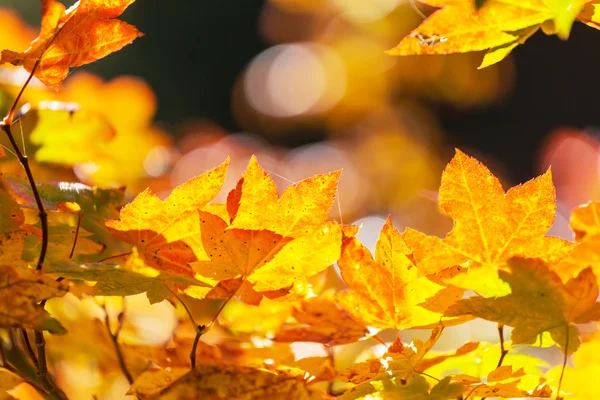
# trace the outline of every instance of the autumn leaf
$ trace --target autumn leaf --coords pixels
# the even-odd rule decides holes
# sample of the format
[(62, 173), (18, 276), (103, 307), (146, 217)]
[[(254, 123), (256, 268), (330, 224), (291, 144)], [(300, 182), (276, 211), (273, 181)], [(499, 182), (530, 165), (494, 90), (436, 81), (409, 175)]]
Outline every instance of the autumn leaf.
[[(393, 226), (389, 217), (380, 234), (376, 247), (375, 260), (368, 250), (355, 238), (345, 238), (338, 263), (343, 278), (351, 290), (338, 293), (337, 298), (340, 304), (357, 320), (374, 327), (404, 329), (429, 326), (437, 324), (448, 305), (462, 297), (463, 291), (455, 288), (446, 288), (435, 283), (424, 277), (418, 277), (418, 272), (411, 260), (411, 252), (399, 233)], [(442, 291), (443, 304), (436, 313), (420, 306), (422, 304)]]
[(565, 281), (574, 277), (587, 267), (591, 267), (595, 275), (598, 277), (600, 272), (600, 202), (591, 202), (573, 210), (570, 221), (570, 225), (575, 235), (575, 240), (578, 245), (573, 251), (564, 258), (556, 265), (551, 268)]
[(235, 189), (228, 196), (227, 206), (232, 220), (230, 229), (261, 230), (267, 230), (286, 237), (297, 237), (311, 232), (317, 229), (326, 221), (337, 191), (337, 185), (341, 171), (323, 175), (317, 175), (288, 187), (280, 197), (275, 183), (269, 175), (258, 163), (257, 159), (253, 155), (247, 168)]
[(590, 268), (583, 270), (577, 277), (570, 280), (565, 284), (546, 262), (534, 259), (512, 258), (508, 263), (508, 270), (499, 272), (500, 278), (511, 286), (511, 294), (497, 298), (472, 297), (460, 301), (449, 308), (446, 314), (450, 316), (456, 316), (468, 314), (513, 327), (512, 340), (515, 344), (533, 344), (542, 332), (549, 332), (553, 340), (569, 355), (576, 351), (580, 344), (578, 328), (574, 324), (600, 319), (600, 303), (595, 303), (599, 293), (597, 279)]
[[(179, 400), (196, 399), (200, 398), (210, 400), (225, 399), (240, 400), (263, 399), (286, 400), (290, 398), (299, 399), (322, 399), (326, 396), (323, 392), (312, 388), (301, 378), (282, 371), (275, 372), (249, 367), (221, 364), (199, 365), (194, 369), (181, 377), (159, 392), (159, 398), (166, 400), (175, 399)], [(134, 384), (135, 391), (129, 394), (137, 394), (145, 389), (142, 385)], [(150, 379), (146, 381), (155, 387), (156, 379)]]
[(163, 201), (148, 189), (139, 194), (134, 200), (123, 208), (120, 213), (120, 220), (112, 220), (106, 221), (106, 226), (115, 237), (125, 242), (135, 245), (148, 265), (160, 271), (184, 275), (193, 276), (194, 272), (188, 264), (199, 259), (207, 259), (201, 241), (198, 211), (208, 204), (220, 191), (224, 181), (229, 162), (228, 158), (223, 164), (182, 184), (173, 190), (170, 196)]
[(552, 396), (552, 389), (545, 383), (545, 378), (539, 378), (537, 385), (528, 391), (521, 388), (521, 379), (526, 375), (523, 369), (513, 371), (513, 366), (500, 366), (488, 374), (488, 375), (485, 383), (478, 378), (473, 377), (466, 375), (458, 375), (452, 376), (452, 381), (463, 384), (465, 388), (465, 392), (477, 397), (529, 398), (547, 398)]
[(570, 252), (576, 245), (556, 237), (544, 236), (553, 224), (556, 210), (555, 193), (550, 169), (543, 175), (511, 189), (505, 194), (500, 181), (481, 163), (456, 149), (456, 154), (443, 172), (439, 195), (439, 207), (454, 220), (454, 226), (451, 232), (443, 239), (427, 235), (409, 228), (402, 235), (412, 252), (416, 266), (425, 275), (435, 274), (468, 261), (471, 267), (481, 266), (492, 270), (505, 264), (506, 260), (513, 256), (520, 256), (543, 259), (550, 262), (556, 262)]
[(146, 265), (135, 247), (124, 264), (108, 263), (95, 264), (91, 263), (81, 265), (70, 262), (55, 263), (47, 267), (44, 271), (69, 279), (96, 282), (90, 294), (100, 296), (129, 296), (145, 292), (151, 304), (160, 302), (173, 295), (169, 286), (185, 288), (189, 286), (207, 287), (206, 283), (197, 280), (190, 276), (159, 271)]
[(115, 1), (111, 0), (81, 0), (67, 10), (64, 5), (55, 0), (42, 0), (42, 19), (40, 35), (31, 43), (30, 48), (21, 53), (6, 50), (2, 52), (0, 64), (7, 63), (24, 66), (27, 71), (32, 72), (35, 65), (39, 63), (34, 75), (48, 86), (55, 88), (67, 77), (70, 68), (76, 67), (93, 62), (110, 54), (120, 49), (142, 35), (135, 27), (115, 18), (121, 15), (134, 0)]
[(410, 346), (403, 344), (399, 338), (388, 350), (381, 359), (379, 358), (369, 359), (364, 362), (356, 363), (341, 373), (339, 377), (342, 381), (358, 384), (367, 383), (379, 379), (383, 376), (393, 376), (400, 380), (409, 381), (418, 375), (417, 371), (421, 372), (424, 369), (419, 367), (419, 365), (440, 337), (443, 330), (443, 326), (438, 326), (432, 332), (429, 338), (425, 342), (419, 339), (415, 339)]
[(63, 296), (68, 290), (68, 286), (40, 273), (24, 268), (17, 269), (9, 266), (0, 266), (0, 326), (4, 328), (18, 327), (29, 329), (40, 329), (47, 330), (53, 333), (65, 333), (64, 329), (58, 321), (51, 317), (38, 303), (49, 298)]
[(415, 29), (394, 48), (387, 52), (394, 55), (445, 54), (490, 50), (481, 67), (492, 65), (508, 55), (513, 48), (522, 43), (543, 24), (551, 24), (553, 29), (545, 31), (558, 34), (562, 39), (567, 39), (572, 26), (578, 15), (591, 0), (574, 1), (568, 0), (525, 0), (517, 2), (502, 0), (490, 0), (478, 5), (471, 1), (435, 0), (419, 0), (423, 3), (440, 8)]
[(284, 325), (280, 331), (276, 334), (274, 340), (281, 342), (316, 342), (325, 344), (331, 346), (355, 342), (365, 336), (368, 332), (366, 328), (362, 325), (353, 320), (347, 312), (337, 306), (332, 296), (321, 296), (303, 300), (298, 306), (294, 308), (292, 315), (297, 323), (288, 324)]
[(24, 214), (19, 205), (9, 193), (0, 188), (0, 264), (11, 265), (17, 265), (22, 263), (22, 255), (24, 248), (24, 242), (31, 233), (23, 229), (23, 224), (25, 219)]
[(200, 212), (200, 222), (203, 245), (210, 261), (198, 261), (191, 264), (192, 268), (201, 275), (217, 281), (241, 277), (240, 283), (245, 280), (254, 285), (252, 289), (258, 292), (271, 291), (292, 286), (299, 279), (314, 275), (331, 265), (339, 257), (341, 238), (341, 227), (333, 222), (323, 224), (318, 230), (311, 230), (307, 233), (296, 238), (286, 237), (267, 230), (248, 230), (234, 228), (219, 217), (205, 212)]
[[(124, 203), (124, 188), (108, 189), (84, 185), (80, 183), (63, 182), (47, 183), (38, 183), (37, 188), (45, 209), (50, 212), (60, 212), (61, 216), (57, 216), (49, 219), (51, 225), (57, 220), (61, 226), (58, 233), (65, 230), (67, 225), (75, 230), (78, 223), (82, 229), (82, 233), (86, 238), (103, 247), (103, 251), (98, 253), (96, 257), (86, 257), (86, 260), (99, 260), (108, 256), (111, 252), (118, 251), (125, 252), (129, 249), (125, 244), (113, 237), (105, 226), (105, 219), (118, 218), (119, 210)], [(5, 177), (5, 183), (8, 191), (24, 209), (34, 210), (37, 214), (37, 207), (33, 193), (27, 181), (14, 177)], [(56, 247), (72, 246), (75, 235), (74, 233), (69, 239), (55, 238), (51, 241)], [(74, 204), (80, 209), (75, 213), (64, 209), (65, 202)], [(84, 248), (92, 248), (91, 244), (84, 244)], [(92, 254), (90, 250), (85, 254)], [(82, 248), (76, 246), (76, 250)], [(85, 232), (89, 232), (89, 236)]]
[[(116, 135), (115, 127), (105, 116), (93, 110), (83, 109), (76, 103), (54, 101), (42, 101), (32, 107), (28, 104), (21, 109), (20, 126), (29, 142), (28, 151), (34, 152), (35, 161), (68, 166), (73, 166), (80, 163), (100, 162), (112, 157), (104, 151), (104, 143), (111, 141)], [(90, 143), (96, 144), (90, 147)]]

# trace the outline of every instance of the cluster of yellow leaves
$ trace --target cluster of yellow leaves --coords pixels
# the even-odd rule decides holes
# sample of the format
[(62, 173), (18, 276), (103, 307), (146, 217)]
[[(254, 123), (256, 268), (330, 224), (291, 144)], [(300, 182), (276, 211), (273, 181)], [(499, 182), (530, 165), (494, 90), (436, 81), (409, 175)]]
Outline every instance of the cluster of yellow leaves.
[(568, 39), (573, 23), (578, 20), (596, 29), (600, 27), (600, 11), (597, 0), (522, 0), (518, 1), (496, 0), (487, 0), (479, 9), (473, 1), (439, 0), (419, 0), (419, 2), (440, 9), (435, 12), (392, 49), (387, 53), (395, 55), (438, 54), (460, 53), (487, 50), (480, 68), (492, 65), (502, 60), (517, 46), (524, 43), (528, 38), (541, 28), (546, 34), (557, 34), (563, 39)]

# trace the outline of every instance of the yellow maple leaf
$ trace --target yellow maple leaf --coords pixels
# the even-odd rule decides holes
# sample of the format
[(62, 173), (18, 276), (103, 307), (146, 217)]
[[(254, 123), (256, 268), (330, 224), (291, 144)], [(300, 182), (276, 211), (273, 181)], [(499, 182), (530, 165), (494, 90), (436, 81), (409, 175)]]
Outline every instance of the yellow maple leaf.
[(506, 0), (488, 0), (482, 7), (477, 8), (473, 1), (437, 0), (419, 0), (423, 3), (440, 8), (407, 36), (394, 48), (387, 52), (393, 55), (439, 54), (461, 53), (474, 51), (489, 50), (487, 59), (482, 63), (481, 67), (489, 66), (507, 56), (513, 48), (522, 43), (544, 23), (552, 25), (552, 30), (547, 29), (547, 33), (557, 33), (563, 40), (568, 38), (572, 25), (584, 7), (590, 0), (522, 0), (517, 2)]
[(512, 340), (515, 344), (533, 344), (543, 332), (549, 332), (553, 340), (568, 354), (575, 352), (580, 344), (578, 328), (572, 324), (589, 322), (600, 318), (600, 303), (596, 302), (599, 292), (597, 279), (590, 268), (583, 270), (577, 277), (570, 280), (565, 284), (546, 262), (534, 259), (514, 258), (508, 261), (507, 271), (499, 271), (500, 277), (511, 286), (511, 295), (495, 298), (473, 297), (461, 300), (449, 308), (446, 315), (450, 316), (471, 315), (513, 327)]
[(224, 181), (229, 161), (228, 158), (223, 164), (203, 174), (191, 179), (174, 189), (169, 197), (163, 201), (148, 189), (139, 194), (135, 199), (120, 211), (120, 220), (106, 220), (106, 225), (113, 235), (121, 240), (136, 246), (148, 265), (160, 271), (171, 272), (193, 276), (194, 272), (188, 263), (201, 259), (207, 259), (200, 238), (200, 223), (197, 212), (216, 196), (220, 191)]
[(550, 169), (543, 175), (511, 189), (505, 194), (500, 182), (484, 165), (456, 149), (456, 154), (443, 172), (439, 195), (439, 207), (454, 220), (454, 228), (444, 239), (430, 236), (409, 228), (401, 235), (411, 249), (417, 267), (426, 275), (437, 273), (467, 261), (473, 266), (496, 268), (503, 265), (509, 258), (516, 255), (534, 258), (541, 258), (550, 262), (556, 262), (566, 255), (575, 245), (558, 237), (544, 236), (553, 224), (556, 210), (555, 193)]
[(298, 237), (285, 237), (267, 230), (255, 230), (237, 229), (223, 221), (220, 217), (208, 213), (200, 212), (200, 222), (203, 245), (210, 261), (201, 260), (191, 264), (192, 268), (201, 275), (217, 281), (241, 277), (240, 286), (245, 280), (254, 285), (253, 290), (258, 292), (271, 291), (291, 286), (299, 279), (316, 274), (330, 265), (339, 257), (341, 240), (341, 227), (333, 222), (325, 223), (318, 228)]
[(326, 221), (337, 191), (337, 185), (341, 171), (311, 177), (288, 187), (280, 197), (275, 183), (266, 171), (259, 165), (254, 155), (242, 177), (238, 182), (236, 189), (229, 194), (227, 204), (232, 221), (231, 228), (251, 230), (268, 230), (286, 237), (295, 237), (309, 233), (318, 228)]
[(433, 297), (440, 291), (444, 291), (444, 302), (448, 305), (462, 297), (462, 290), (453, 288), (448, 290), (424, 277), (418, 277), (418, 271), (410, 260), (411, 252), (399, 233), (393, 226), (389, 217), (380, 234), (376, 247), (375, 260), (368, 250), (354, 237), (344, 239), (341, 256), (338, 263), (343, 278), (351, 290), (339, 293), (337, 297), (340, 304), (356, 319), (374, 327), (403, 329), (436, 325), (446, 308), (442, 307), (438, 312), (421, 307), (420, 304)]

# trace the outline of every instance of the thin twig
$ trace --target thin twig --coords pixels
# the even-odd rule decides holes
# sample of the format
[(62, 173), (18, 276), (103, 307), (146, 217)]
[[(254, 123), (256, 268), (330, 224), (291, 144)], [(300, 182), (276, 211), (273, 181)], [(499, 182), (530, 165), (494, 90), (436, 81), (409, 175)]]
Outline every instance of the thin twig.
[[(502, 366), (503, 361), (506, 355), (508, 354), (509, 350), (505, 349), (504, 342), (504, 325), (502, 324), (498, 324), (497, 328), (498, 330), (500, 341), (501, 354), (499, 360), (497, 364), (496, 369)], [(487, 398), (485, 397), (484, 397), (480, 400), (484, 400)]]
[(108, 311), (104, 305), (105, 317), (104, 322), (113, 343), (120, 367), (124, 375), (128, 379), (129, 384), (133, 384), (134, 380), (126, 365), (124, 357), (118, 342), (118, 338), (123, 326), (125, 309), (125, 299), (123, 299), (123, 310), (119, 313), (118, 318), (118, 323), (116, 331), (113, 333), (110, 325), (110, 321)]
[(441, 380), (427, 373), (420, 371), (414, 371), (418, 373), (419, 374), (428, 377), (438, 382), (442, 381)]
[(82, 219), (81, 213), (78, 212), (77, 215), (77, 223), (76, 227), (75, 236), (73, 242), (72, 248), (70, 253), (69, 258), (70, 259), (73, 257), (77, 242), (79, 234), (81, 222), (81, 217)]
[(239, 288), (225, 300), (217, 311), (214, 317), (208, 324), (204, 325), (198, 325), (195, 320), (191, 312), (183, 300), (169, 287), (165, 285), (169, 291), (170, 291), (183, 307), (188, 315), (188, 316), (194, 327), (196, 334), (193, 342), (192, 347), (190, 354), (190, 359), (192, 370), (196, 365), (196, 352), (199, 341), (202, 335), (206, 334), (212, 327), (216, 322), (219, 316), (225, 307), (230, 301), (238, 292)]
[(33, 365), (35, 366), (36, 370), (39, 369), (39, 363), (31, 344), (27, 333), (26, 329), (22, 328), (21, 331), (27, 352), (32, 361)]
[(509, 350), (505, 349), (504, 342), (504, 325), (499, 323), (497, 328), (499, 333), (501, 352), (500, 358), (499, 360), (496, 368), (498, 368), (502, 365), (503, 361), (507, 354), (508, 354)]
[(561, 373), (560, 375), (559, 382), (557, 390), (557, 395), (556, 400), (561, 400), (562, 398), (560, 395), (561, 388), (562, 386), (562, 382), (564, 375), (566, 367), (568, 357), (567, 357), (569, 342), (569, 327), (567, 324), (566, 329), (566, 335), (564, 352), (564, 356), (563, 360)]
[(40, 253), (37, 264), (36, 270), (41, 271), (42, 269), (46, 254), (48, 245), (48, 224), (47, 215), (31, 170), (28, 157), (23, 154), (19, 148), (18, 144), (16, 142), (11, 130), (11, 125), (7, 123), (6, 119), (0, 123), (2, 129), (6, 134), (27, 176), (37, 207), (42, 229), (42, 241)]
[(0, 340), (0, 359), (2, 362), (2, 367), (6, 368), (9, 367), (4, 351), (4, 348), (3, 343), (1, 338)]
[(65, 400), (67, 399), (66, 395), (56, 385), (51, 379), (48, 372), (45, 348), (45, 339), (42, 331), (36, 329), (34, 332), (36, 346), (38, 350), (38, 362), (37, 377), (42, 387), (46, 393), (58, 399)]

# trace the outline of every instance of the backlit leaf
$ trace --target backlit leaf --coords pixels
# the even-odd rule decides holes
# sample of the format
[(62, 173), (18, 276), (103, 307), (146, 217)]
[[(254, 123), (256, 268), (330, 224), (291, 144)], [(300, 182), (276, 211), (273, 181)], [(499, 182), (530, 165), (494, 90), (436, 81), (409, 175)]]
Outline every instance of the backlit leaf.
[(342, 276), (352, 291), (340, 292), (337, 297), (341, 305), (356, 319), (366, 324), (380, 328), (404, 328), (423, 327), (438, 323), (445, 309), (443, 305), (435, 312), (420, 306), (428, 299), (443, 291), (441, 302), (447, 302), (445, 307), (462, 297), (462, 290), (446, 289), (424, 277), (418, 277), (418, 271), (410, 260), (411, 252), (398, 231), (393, 227), (389, 217), (380, 234), (374, 259), (369, 251), (356, 238), (346, 238), (343, 243), (342, 254), (338, 262)]
[(223, 164), (186, 182), (174, 189), (169, 197), (163, 201), (148, 189), (139, 194), (134, 200), (123, 208), (120, 213), (120, 220), (112, 220), (106, 221), (106, 226), (116, 238), (136, 246), (148, 265), (161, 271), (184, 275), (194, 275), (188, 264), (197, 260), (207, 258), (202, 246), (200, 234), (200, 222), (198, 216), (198, 211), (212, 200), (220, 192), (230, 160), (226, 160)]
[(500, 278), (511, 286), (511, 294), (497, 298), (472, 297), (460, 301), (449, 308), (447, 315), (454, 316), (468, 314), (514, 327), (511, 338), (515, 344), (534, 344), (539, 335), (546, 331), (550, 333), (553, 339), (568, 354), (572, 354), (579, 346), (579, 330), (572, 324), (588, 322), (600, 318), (600, 303), (595, 303), (599, 292), (596, 278), (590, 267), (565, 284), (547, 264), (539, 260), (515, 258), (509, 261), (508, 271), (500, 271)]
[(21, 53), (6, 50), (2, 52), (0, 63), (10, 63), (14, 65), (23, 65), (30, 73), (39, 59), (39, 66), (35, 72), (35, 76), (47, 85), (56, 88), (65, 79), (69, 72), (69, 68), (77, 67), (92, 62), (120, 49), (142, 35), (135, 27), (117, 19), (134, 0), (81, 0), (66, 11), (64, 5), (56, 0), (42, 0), (42, 19), (40, 35), (31, 43), (30, 48)]

